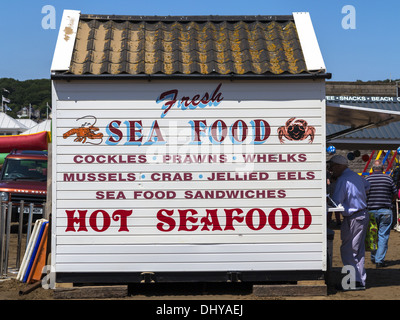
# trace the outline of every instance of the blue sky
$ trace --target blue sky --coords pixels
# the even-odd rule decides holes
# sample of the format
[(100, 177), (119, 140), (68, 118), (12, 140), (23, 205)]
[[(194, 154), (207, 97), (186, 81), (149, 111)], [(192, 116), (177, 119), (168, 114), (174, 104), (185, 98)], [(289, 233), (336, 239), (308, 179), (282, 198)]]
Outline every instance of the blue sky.
[[(310, 13), (327, 69), (332, 75), (332, 81), (340, 81), (400, 79), (400, 41), (399, 37), (400, 1), (390, 0), (377, 1), (367, 0), (331, 1), (305, 0), (247, 0), (243, 1), (213, 0), (192, 1), (182, 0), (151, 0), (146, 1), (108, 0), (71, 0), (67, 1), (55, 0), (1, 0), (0, 35), (0, 78), (8, 77), (20, 80), (46, 78), (50, 78), (50, 68), (63, 10), (68, 9), (78, 10), (86, 14), (161, 15), (284, 15), (299, 11), (306, 11)], [(41, 11), (46, 4), (55, 7), (55, 29), (44, 29), (41, 23), (46, 14)], [(342, 8), (347, 5), (352, 5), (355, 10), (355, 29), (343, 29), (342, 20), (348, 18), (347, 13), (342, 13)]]

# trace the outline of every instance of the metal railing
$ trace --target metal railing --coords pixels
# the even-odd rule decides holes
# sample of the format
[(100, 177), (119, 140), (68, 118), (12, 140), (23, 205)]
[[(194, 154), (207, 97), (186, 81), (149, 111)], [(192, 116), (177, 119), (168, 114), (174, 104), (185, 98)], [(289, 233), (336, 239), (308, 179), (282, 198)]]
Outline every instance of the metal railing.
[(24, 215), (25, 207), (29, 207), (26, 232), (26, 238), (24, 251), (26, 250), (31, 234), (34, 215), (34, 208), (42, 207), (42, 214), (39, 218), (45, 217), (45, 202), (42, 204), (27, 203), (26, 205), (22, 199), (20, 203), (6, 202), (1, 202), (0, 213), (0, 278), (7, 278), (9, 271), (10, 238), (11, 232), (12, 218), (11, 220), (13, 207), (19, 208), (18, 220), (17, 247), (15, 269), (16, 273), (19, 269), (21, 264), (21, 254), (24, 225)]

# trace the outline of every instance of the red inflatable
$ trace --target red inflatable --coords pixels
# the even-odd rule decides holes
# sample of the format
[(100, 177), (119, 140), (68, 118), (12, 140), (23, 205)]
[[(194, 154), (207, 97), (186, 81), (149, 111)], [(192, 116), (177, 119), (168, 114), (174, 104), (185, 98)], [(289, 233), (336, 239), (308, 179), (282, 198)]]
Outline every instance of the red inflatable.
[(31, 134), (23, 135), (18, 135), (0, 136), (0, 153), (8, 153), (15, 149), (22, 150), (48, 150), (48, 145), (49, 137), (47, 131), (42, 131), (42, 132)]

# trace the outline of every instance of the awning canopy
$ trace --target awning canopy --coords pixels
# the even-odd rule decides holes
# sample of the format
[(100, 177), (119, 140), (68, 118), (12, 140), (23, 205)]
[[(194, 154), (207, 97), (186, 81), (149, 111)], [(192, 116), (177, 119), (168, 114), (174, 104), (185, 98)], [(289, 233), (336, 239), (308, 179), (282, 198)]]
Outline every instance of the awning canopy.
[(391, 123), (400, 121), (400, 111), (379, 109), (336, 103), (327, 102), (326, 107), (326, 122), (329, 124), (347, 126), (340, 129), (342, 130), (329, 134), (327, 131), (327, 143), (335, 139), (335, 146), (338, 141), (337, 138), (354, 133), (363, 129), (380, 127)]

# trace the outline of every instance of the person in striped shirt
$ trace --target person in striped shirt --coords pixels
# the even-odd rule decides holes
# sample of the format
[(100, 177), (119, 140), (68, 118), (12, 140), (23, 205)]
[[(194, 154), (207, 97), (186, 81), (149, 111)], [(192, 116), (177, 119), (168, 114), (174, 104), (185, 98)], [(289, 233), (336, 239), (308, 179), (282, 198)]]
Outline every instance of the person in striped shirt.
[(392, 220), (392, 204), (396, 197), (397, 192), (395, 184), (390, 176), (383, 173), (383, 164), (378, 160), (373, 163), (372, 168), (373, 172), (365, 178), (370, 182), (371, 186), (367, 198), (368, 211), (373, 214), (378, 226), (378, 249), (371, 251), (371, 259), (373, 263), (375, 263), (377, 268), (386, 267), (385, 257), (388, 249), (388, 244)]

